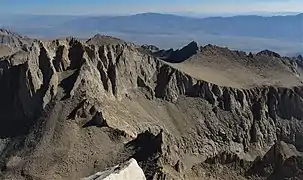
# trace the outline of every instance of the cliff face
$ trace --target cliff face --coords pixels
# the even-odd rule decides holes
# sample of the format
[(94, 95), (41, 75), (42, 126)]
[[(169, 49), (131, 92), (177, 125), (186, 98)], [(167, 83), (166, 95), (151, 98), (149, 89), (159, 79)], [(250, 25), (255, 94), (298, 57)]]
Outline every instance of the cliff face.
[[(303, 112), (303, 87), (260, 86), (249, 88), (240, 88), (220, 86), (192, 76), (145, 52), (138, 46), (128, 43), (108, 43), (108, 36), (105, 44), (96, 43), (93, 39), (85, 43), (72, 38), (50, 41), (37, 41), (10, 56), (2, 57), (0, 61), (0, 81), (1, 151), (1, 174), (4, 178), (15, 177), (22, 179), (31, 178), (54, 179), (67, 179), (84, 177), (133, 157), (138, 161), (148, 179), (184, 179), (219, 178), (223, 179), (236, 178), (265, 178), (275, 176), (276, 169), (263, 174), (258, 168), (258, 162), (266, 159), (267, 152), (281, 142), (296, 152), (292, 156), (298, 169), (302, 169), (301, 157), (303, 149), (303, 126), (302, 122)], [(265, 51), (255, 56), (282, 58), (275, 54)], [(295, 70), (301, 72), (299, 63), (295, 61), (290, 65)], [(283, 160), (282, 165), (294, 162), (288, 158)], [(301, 177), (299, 170), (290, 177)], [(224, 168), (231, 172), (227, 176), (223, 176)], [(216, 172), (218, 177), (208, 172)], [(99, 35), (97, 41), (102, 41)]]

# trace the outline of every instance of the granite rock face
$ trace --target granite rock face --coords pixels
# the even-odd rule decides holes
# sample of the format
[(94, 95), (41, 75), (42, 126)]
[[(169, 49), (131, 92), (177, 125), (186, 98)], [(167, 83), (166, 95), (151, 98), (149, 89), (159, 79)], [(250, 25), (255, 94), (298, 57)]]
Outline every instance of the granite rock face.
[[(0, 138), (0, 178), (35, 179), (78, 179), (103, 170), (132, 158), (136, 159), (148, 179), (232, 179), (265, 179), (271, 177), (302, 178), (303, 124), (303, 86), (284, 86), (268, 85), (245, 88), (222, 86), (194, 77), (174, 67), (170, 63), (160, 59), (148, 52), (142, 51), (142, 47), (107, 37), (98, 35), (89, 41), (85, 42), (72, 38), (50, 41), (36, 40), (25, 49), (21, 49), (11, 55), (0, 58)], [(213, 46), (199, 47), (194, 42), (177, 52), (183, 60), (202, 51), (210, 56), (217, 56), (218, 52), (227, 54), (231, 58), (238, 58), (244, 56), (241, 52), (236, 52)], [(300, 79), (302, 70), (299, 62), (285, 59), (268, 50), (256, 55), (249, 55), (250, 58), (266, 61), (270, 58), (283, 64), (278, 68), (293, 69), (293, 76)], [(128, 166), (136, 165), (132, 159)], [(271, 167), (265, 173), (264, 167)], [(295, 171), (285, 170), (294, 167)]]
[(146, 180), (145, 176), (142, 169), (140, 168), (135, 159), (130, 159), (130, 160), (124, 163), (125, 164), (118, 165), (106, 171), (100, 172), (97, 173), (91, 176), (84, 178), (80, 179), (83, 180)]

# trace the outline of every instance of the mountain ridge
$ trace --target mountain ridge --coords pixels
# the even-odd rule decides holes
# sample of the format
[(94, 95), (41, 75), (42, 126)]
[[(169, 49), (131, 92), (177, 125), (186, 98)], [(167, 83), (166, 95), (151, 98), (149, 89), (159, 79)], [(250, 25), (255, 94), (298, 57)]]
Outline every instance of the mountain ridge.
[[(91, 44), (76, 38), (65, 38), (65, 39), (45, 41), (38, 40), (29, 45), (28, 51), (21, 50), (11, 55), (0, 58), (0, 113), (1, 117), (0, 136), (0, 177), (4, 179), (12, 178), (19, 179), (35, 178), (44, 179), (79, 179), (134, 158), (143, 170), (147, 179), (227, 179), (263, 179), (279, 177), (279, 163), (269, 161), (271, 158), (280, 162), (285, 172), (292, 178), (300, 178), (300, 174), (293, 173), (289, 168), (296, 163), (296, 173), (303, 172), (301, 163), (303, 147), (302, 140), (303, 86), (299, 84), (291, 86), (276, 85), (272, 84), (247, 88), (220, 85), (208, 81), (204, 78), (196, 78), (189, 73), (153, 55), (143, 47), (132, 43), (119, 43)], [(230, 63), (235, 63), (243, 57), (243, 62), (249, 60), (243, 53), (210, 45), (201, 48), (193, 41), (188, 47), (198, 49), (196, 54), (190, 52), (185, 61), (173, 64), (182, 66), (187, 62), (209, 62), (203, 56), (209, 56), (214, 64), (224, 60)], [(270, 63), (275, 60), (279, 64), (273, 64), (275, 68), (288, 70), (292, 77), (296, 77), (296, 70), (300, 76), (301, 66), (295, 61), (284, 59), (266, 50), (257, 57), (254, 53), (250, 59)], [(280, 158), (279, 154), (293, 155), (293, 157)], [(282, 149), (276, 154), (271, 152), (278, 148)], [(271, 167), (264, 173), (264, 166)], [(191, 59), (202, 55), (201, 59)], [(239, 70), (238, 75), (245, 76)], [(294, 149), (292, 154), (288, 149)], [(194, 64), (198, 69), (202, 67)], [(271, 69), (265, 65), (265, 69)]]

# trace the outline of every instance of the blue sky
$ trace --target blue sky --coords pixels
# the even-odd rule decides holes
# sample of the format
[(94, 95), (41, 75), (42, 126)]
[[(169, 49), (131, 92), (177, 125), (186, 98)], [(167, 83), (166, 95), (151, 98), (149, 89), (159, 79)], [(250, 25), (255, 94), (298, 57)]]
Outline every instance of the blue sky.
[(36, 14), (82, 14), (91, 15), (98, 14), (102, 15), (106, 14), (110, 15), (121, 14), (131, 14), (144, 12), (181, 13), (196, 13), (200, 14), (223, 13), (235, 13), (233, 14), (249, 12), (303, 12), (303, 0), (0, 0), (0, 13)]

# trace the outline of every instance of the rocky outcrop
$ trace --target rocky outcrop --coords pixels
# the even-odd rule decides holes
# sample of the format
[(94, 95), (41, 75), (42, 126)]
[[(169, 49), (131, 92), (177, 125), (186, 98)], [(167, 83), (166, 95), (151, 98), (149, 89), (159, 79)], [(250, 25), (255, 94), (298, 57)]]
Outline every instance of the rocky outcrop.
[(11, 109), (2, 113), (5, 114), (15, 112), (12, 114), (4, 115), (4, 117), (9, 117), (12, 119), (21, 119), (23, 118), (28, 119), (32, 118), (36, 116), (38, 111), (41, 111), (50, 101), (54, 97), (57, 92), (58, 82), (58, 77), (55, 69), (50, 61), (50, 58), (45, 48), (42, 44), (38, 44), (32, 47), (33, 51), (29, 53), (29, 52), (20, 51), (9, 57), (5, 57), (1, 60), (2, 72), (1, 81), (2, 85), (3, 85), (1, 89), (3, 97), (3, 101), (2, 105), (6, 106), (6, 108), (1, 108), (1, 110), (8, 108), (12, 108)]
[(103, 35), (98, 34), (86, 41), (86, 43), (99, 46), (106, 45), (111, 45), (126, 44), (126, 42), (120, 39), (114, 37)]
[(259, 56), (266, 56), (280, 58), (281, 56), (279, 54), (269, 50), (264, 50), (262, 51), (261, 51), (255, 55)]
[(118, 165), (108, 170), (101, 172), (99, 172), (93, 175), (86, 178), (82, 178), (81, 180), (146, 180), (146, 179), (142, 170), (137, 163), (135, 159), (130, 159), (130, 160), (120, 165)]
[(144, 44), (146, 45), (142, 45), (141, 47), (146, 50), (147, 50), (152, 53), (156, 52), (160, 50), (157, 46), (151, 45)]
[(296, 149), (291, 145), (285, 143), (285, 142), (281, 141), (276, 143), (275, 143), (270, 150), (266, 153), (264, 157), (259, 159), (256, 159), (253, 165), (249, 171), (247, 173), (253, 174), (255, 173), (262, 177), (266, 177), (268, 179), (285, 179), (289, 178), (296, 179), (301, 179), (303, 176), (302, 165), (299, 164), (302, 163), (302, 156), (300, 152), (296, 151)]
[[(302, 87), (296, 87), (292, 89), (288, 88), (282, 88), (266, 87), (250, 89), (238, 89), (218, 86), (213, 84), (195, 79), (178, 71), (172, 69), (168, 66), (162, 66), (162, 70), (160, 72), (161, 81), (157, 85), (155, 93), (156, 97), (165, 99), (169, 101), (177, 101), (178, 98), (183, 95), (205, 99), (208, 103), (212, 105), (215, 114), (218, 116), (218, 108), (224, 111), (228, 111), (237, 116), (244, 122), (238, 122), (243, 125), (241, 132), (237, 132), (237, 137), (231, 139), (239, 139), (245, 147), (250, 145), (246, 143), (254, 143), (259, 142), (260, 146), (273, 144), (277, 138), (293, 144), (298, 148), (301, 149), (301, 145), (298, 144), (299, 139), (301, 139), (302, 125), (301, 119), (302, 109), (301, 98), (302, 100)], [(290, 128), (291, 129), (286, 130), (285, 125)], [(251, 127), (243, 127), (248, 125)], [(250, 128), (249, 132), (246, 128)]]

